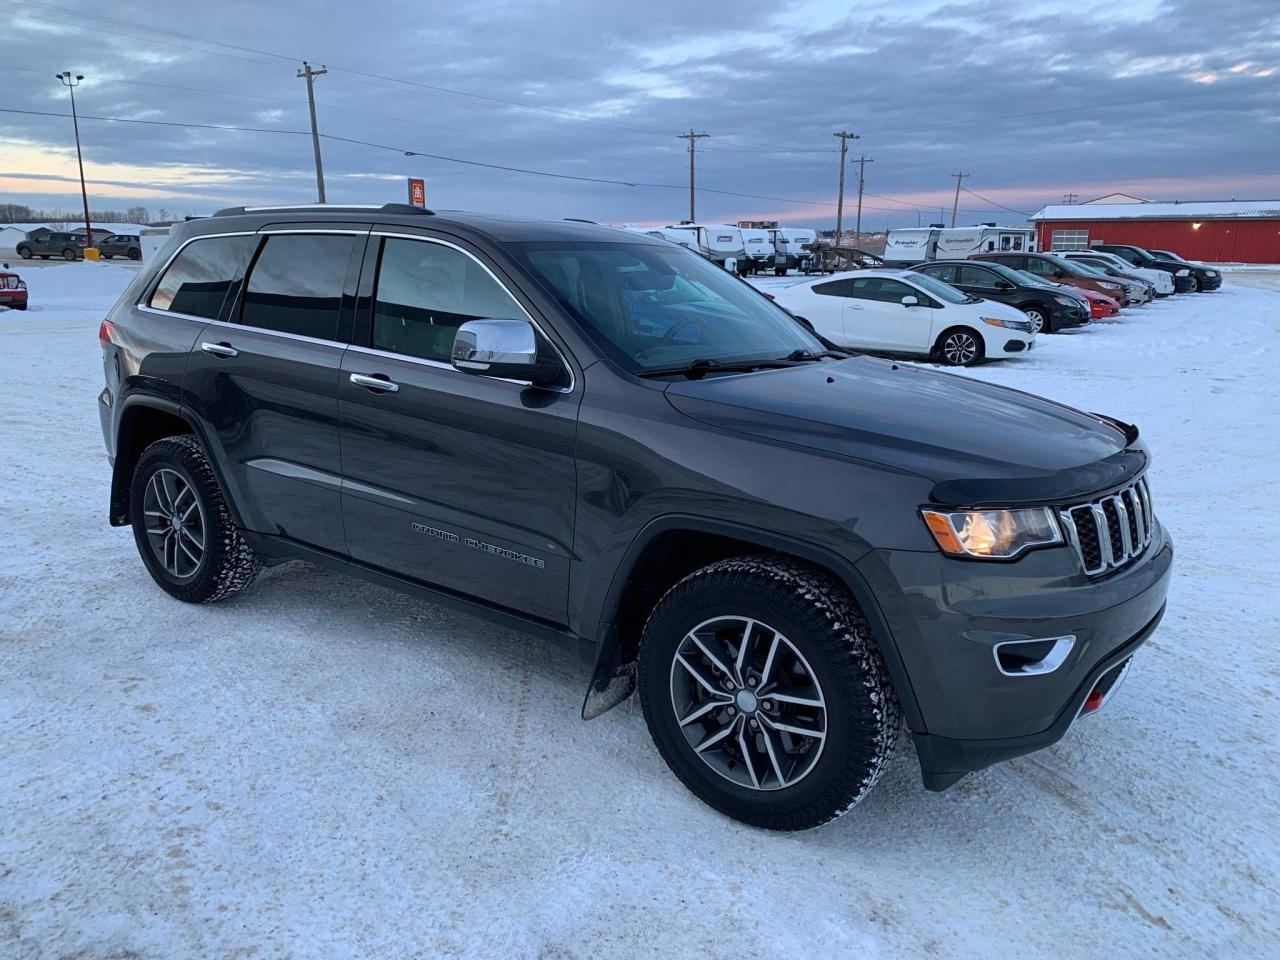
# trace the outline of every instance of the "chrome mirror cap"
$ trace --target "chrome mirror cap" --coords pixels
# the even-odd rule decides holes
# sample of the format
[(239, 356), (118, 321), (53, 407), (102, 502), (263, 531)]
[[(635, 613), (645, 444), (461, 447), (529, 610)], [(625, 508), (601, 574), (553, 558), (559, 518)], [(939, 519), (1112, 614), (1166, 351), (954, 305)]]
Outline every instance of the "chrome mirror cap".
[(523, 319), (480, 319), (465, 322), (458, 327), (451, 352), (451, 364), (461, 372), (498, 378), (525, 381), (536, 384), (545, 382), (555, 373), (555, 366), (539, 359), (537, 337), (533, 324)]

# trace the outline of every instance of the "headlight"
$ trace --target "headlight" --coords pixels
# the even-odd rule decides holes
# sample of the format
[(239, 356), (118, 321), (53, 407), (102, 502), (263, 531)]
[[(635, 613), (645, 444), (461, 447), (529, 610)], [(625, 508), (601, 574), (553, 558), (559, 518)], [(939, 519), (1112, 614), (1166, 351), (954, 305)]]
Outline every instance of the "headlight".
[(1054, 295), (1054, 301), (1061, 305), (1068, 306), (1079, 305), (1080, 301), (1067, 297)]
[(988, 317), (981, 317), (983, 322), (989, 325), (1016, 330), (1023, 332), (1030, 332), (1033, 328), (1031, 321), (1017, 320)]
[(1175, 275), (1181, 277), (1190, 276), (1190, 271), (1186, 269), (1182, 269), (1177, 271)]
[(1123, 288), (1118, 284), (1107, 282), (1100, 282), (1099, 284), (1103, 289), (1117, 291)]
[(1012, 559), (1025, 550), (1038, 546), (1062, 544), (1063, 537), (1050, 509), (1046, 507), (1031, 508), (949, 511), (923, 510), (921, 515), (942, 552), (952, 556), (981, 559)]
[(1205, 273), (1207, 277), (1214, 277), (1218, 275), (1216, 271), (1210, 270), (1206, 270)]

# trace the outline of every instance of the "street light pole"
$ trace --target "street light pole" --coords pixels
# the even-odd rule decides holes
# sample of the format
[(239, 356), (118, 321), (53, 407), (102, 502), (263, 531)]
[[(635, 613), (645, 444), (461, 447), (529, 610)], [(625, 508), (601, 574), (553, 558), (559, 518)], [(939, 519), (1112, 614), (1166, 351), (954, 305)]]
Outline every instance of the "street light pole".
[(74, 90), (85, 77), (81, 74), (73, 74), (68, 70), (55, 75), (68, 89), (70, 93), (78, 163), (83, 205), (83, 211), (86, 234), (86, 249), (94, 245), (94, 239), (92, 235), (81, 147), (78, 129), (78, 118), (74, 96)]

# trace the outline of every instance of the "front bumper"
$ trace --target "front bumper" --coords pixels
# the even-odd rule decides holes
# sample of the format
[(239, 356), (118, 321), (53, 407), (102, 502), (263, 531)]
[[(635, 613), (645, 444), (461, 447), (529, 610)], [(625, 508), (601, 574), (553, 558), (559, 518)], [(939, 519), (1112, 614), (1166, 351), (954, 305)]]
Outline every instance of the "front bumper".
[(1217, 273), (1217, 275), (1212, 277), (1204, 276), (1200, 278), (1202, 291), (1206, 291), (1215, 290), (1221, 287), (1222, 283), (1222, 277), (1221, 273)]
[(1082, 326), (1090, 321), (1090, 312), (1083, 307), (1059, 305), (1055, 303), (1050, 307), (1051, 313), (1051, 322), (1055, 329)]
[[(931, 789), (944, 789), (965, 773), (1048, 746), (1063, 737), (1101, 676), (1129, 656), (1153, 632), (1163, 613), (1172, 566), (1173, 544), (1161, 525), (1143, 554), (1127, 566), (1098, 578), (1087, 578), (1070, 548), (1053, 548), (1029, 552), (1012, 563), (987, 563), (948, 558), (937, 552), (874, 551), (857, 564), (882, 608), (919, 711), (921, 729), (913, 729), (925, 784)], [(1010, 675), (1000, 669), (996, 646), (1068, 636), (1075, 638), (1068, 654), (1054, 669), (1040, 674)]]

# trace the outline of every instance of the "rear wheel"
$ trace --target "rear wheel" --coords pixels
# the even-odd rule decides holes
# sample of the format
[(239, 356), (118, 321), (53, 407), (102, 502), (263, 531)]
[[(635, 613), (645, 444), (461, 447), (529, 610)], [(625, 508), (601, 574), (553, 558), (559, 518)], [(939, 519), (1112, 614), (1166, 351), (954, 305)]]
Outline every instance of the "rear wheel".
[(129, 260), (139, 260), (141, 257), (140, 249), (136, 248), (129, 248), (127, 255)]
[(940, 336), (936, 346), (936, 352), (944, 364), (956, 366), (969, 366), (980, 361), (984, 355), (983, 341), (978, 333), (968, 328), (958, 327), (947, 330)]
[(838, 817), (861, 801), (879, 779), (895, 747), (901, 719), (898, 702), (866, 622), (843, 587), (815, 568), (784, 558), (746, 556), (715, 563), (684, 578), (662, 598), (645, 627), (638, 667), (639, 695), (652, 738), (671, 769), (695, 795), (722, 813), (752, 825), (779, 830), (806, 829)]
[(1032, 321), (1034, 332), (1038, 334), (1043, 332), (1050, 333), (1054, 332), (1051, 322), (1047, 313), (1043, 307), (1038, 305), (1029, 305), (1022, 308), (1023, 313)]
[(148, 446), (137, 462), (131, 484), (130, 513), (136, 544), (147, 570), (162, 589), (183, 602), (204, 603), (225, 599), (250, 584), (259, 570), (259, 561), (234, 524), (210, 464), (198, 441), (191, 435), (164, 438)]

